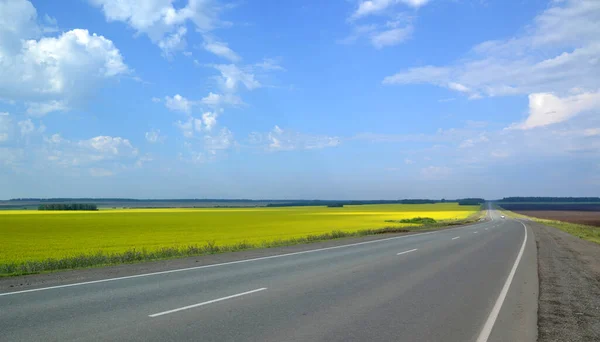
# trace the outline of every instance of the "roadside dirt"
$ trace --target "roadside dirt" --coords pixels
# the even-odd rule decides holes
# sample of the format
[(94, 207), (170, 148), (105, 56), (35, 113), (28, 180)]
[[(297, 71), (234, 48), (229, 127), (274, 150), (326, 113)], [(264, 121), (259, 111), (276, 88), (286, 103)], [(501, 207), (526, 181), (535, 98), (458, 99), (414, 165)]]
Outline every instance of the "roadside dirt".
[(560, 230), (531, 221), (527, 224), (533, 229), (536, 239), (538, 254), (538, 268), (540, 291), (539, 290), (538, 333), (539, 341), (600, 341), (600, 245), (575, 237)]

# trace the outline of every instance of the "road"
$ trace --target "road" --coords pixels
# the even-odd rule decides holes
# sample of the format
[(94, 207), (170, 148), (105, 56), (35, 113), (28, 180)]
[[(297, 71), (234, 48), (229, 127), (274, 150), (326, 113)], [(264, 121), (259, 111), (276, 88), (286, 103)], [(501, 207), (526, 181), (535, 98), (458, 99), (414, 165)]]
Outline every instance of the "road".
[(490, 211), (491, 220), (469, 226), (287, 254), (129, 277), (0, 293), (0, 341), (70, 341), (156, 341), (179, 340), (208, 341), (531, 341), (536, 339), (537, 279), (535, 244), (531, 231), (522, 222), (500, 218), (499, 213)]

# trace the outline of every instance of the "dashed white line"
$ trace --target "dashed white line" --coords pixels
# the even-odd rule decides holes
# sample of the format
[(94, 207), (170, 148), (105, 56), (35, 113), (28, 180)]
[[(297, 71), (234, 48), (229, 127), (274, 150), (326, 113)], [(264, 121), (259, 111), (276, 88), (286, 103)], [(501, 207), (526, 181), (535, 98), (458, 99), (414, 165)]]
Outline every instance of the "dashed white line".
[(419, 249), (411, 249), (413, 250), (409, 250), (402, 252), (396, 254), (399, 255), (400, 255), (416, 251)]
[(478, 231), (474, 231), (473, 234), (479, 233), (478, 232)]
[(456, 236), (458, 237), (453, 237), (452, 240), (455, 240), (460, 238), (460, 236)]
[(194, 308), (214, 303), (246, 295), (266, 290), (268, 288), (261, 288), (241, 293), (212, 300), (200, 303), (182, 307), (175, 309), (157, 313), (149, 315), (149, 317), (154, 318), (160, 316)]
[(527, 240), (527, 227), (521, 222), (525, 230), (525, 234), (523, 242), (519, 252), (512, 268), (500, 293), (494, 306), (487, 319), (485, 324), (480, 333), (476, 341), (479, 342), (487, 342), (493, 328), (506, 296), (516, 272), (518, 266), (523, 255)]

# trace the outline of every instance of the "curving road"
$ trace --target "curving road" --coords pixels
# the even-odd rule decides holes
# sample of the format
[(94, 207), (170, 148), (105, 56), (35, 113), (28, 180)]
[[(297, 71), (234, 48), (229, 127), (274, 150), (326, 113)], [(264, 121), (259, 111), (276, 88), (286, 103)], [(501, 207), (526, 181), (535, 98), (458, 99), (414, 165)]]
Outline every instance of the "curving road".
[(537, 334), (537, 267), (535, 245), (532, 232), (522, 222), (500, 218), (499, 212), (489, 211), (490, 220), (474, 225), (419, 234), (402, 236), (279, 255), (156, 273), (0, 293), (0, 341), (66, 341), (70, 340), (93, 341), (155, 341), (178, 340), (209, 341), (523, 341), (535, 341)]

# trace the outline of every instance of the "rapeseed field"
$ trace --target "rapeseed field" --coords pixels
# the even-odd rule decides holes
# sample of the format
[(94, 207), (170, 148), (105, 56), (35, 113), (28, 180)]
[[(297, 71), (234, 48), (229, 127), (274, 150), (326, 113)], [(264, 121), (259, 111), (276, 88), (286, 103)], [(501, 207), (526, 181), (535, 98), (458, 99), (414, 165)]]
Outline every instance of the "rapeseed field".
[(388, 222), (417, 217), (428, 217), (438, 220), (461, 220), (477, 212), (478, 206), (459, 206), (455, 203), (438, 204), (408, 205), (397, 204), (345, 206), (341, 208), (313, 207), (257, 208), (146, 209), (102, 210), (93, 212), (20, 210), (0, 211), (0, 265), (15, 264), (40, 260), (72, 258), (84, 255), (121, 253), (132, 249), (150, 251), (171, 248), (177, 249), (200, 245), (227, 246), (241, 244), (252, 246), (268, 245), (268, 241), (283, 241), (324, 234), (334, 231), (350, 232), (387, 227), (411, 227), (415, 224)]

